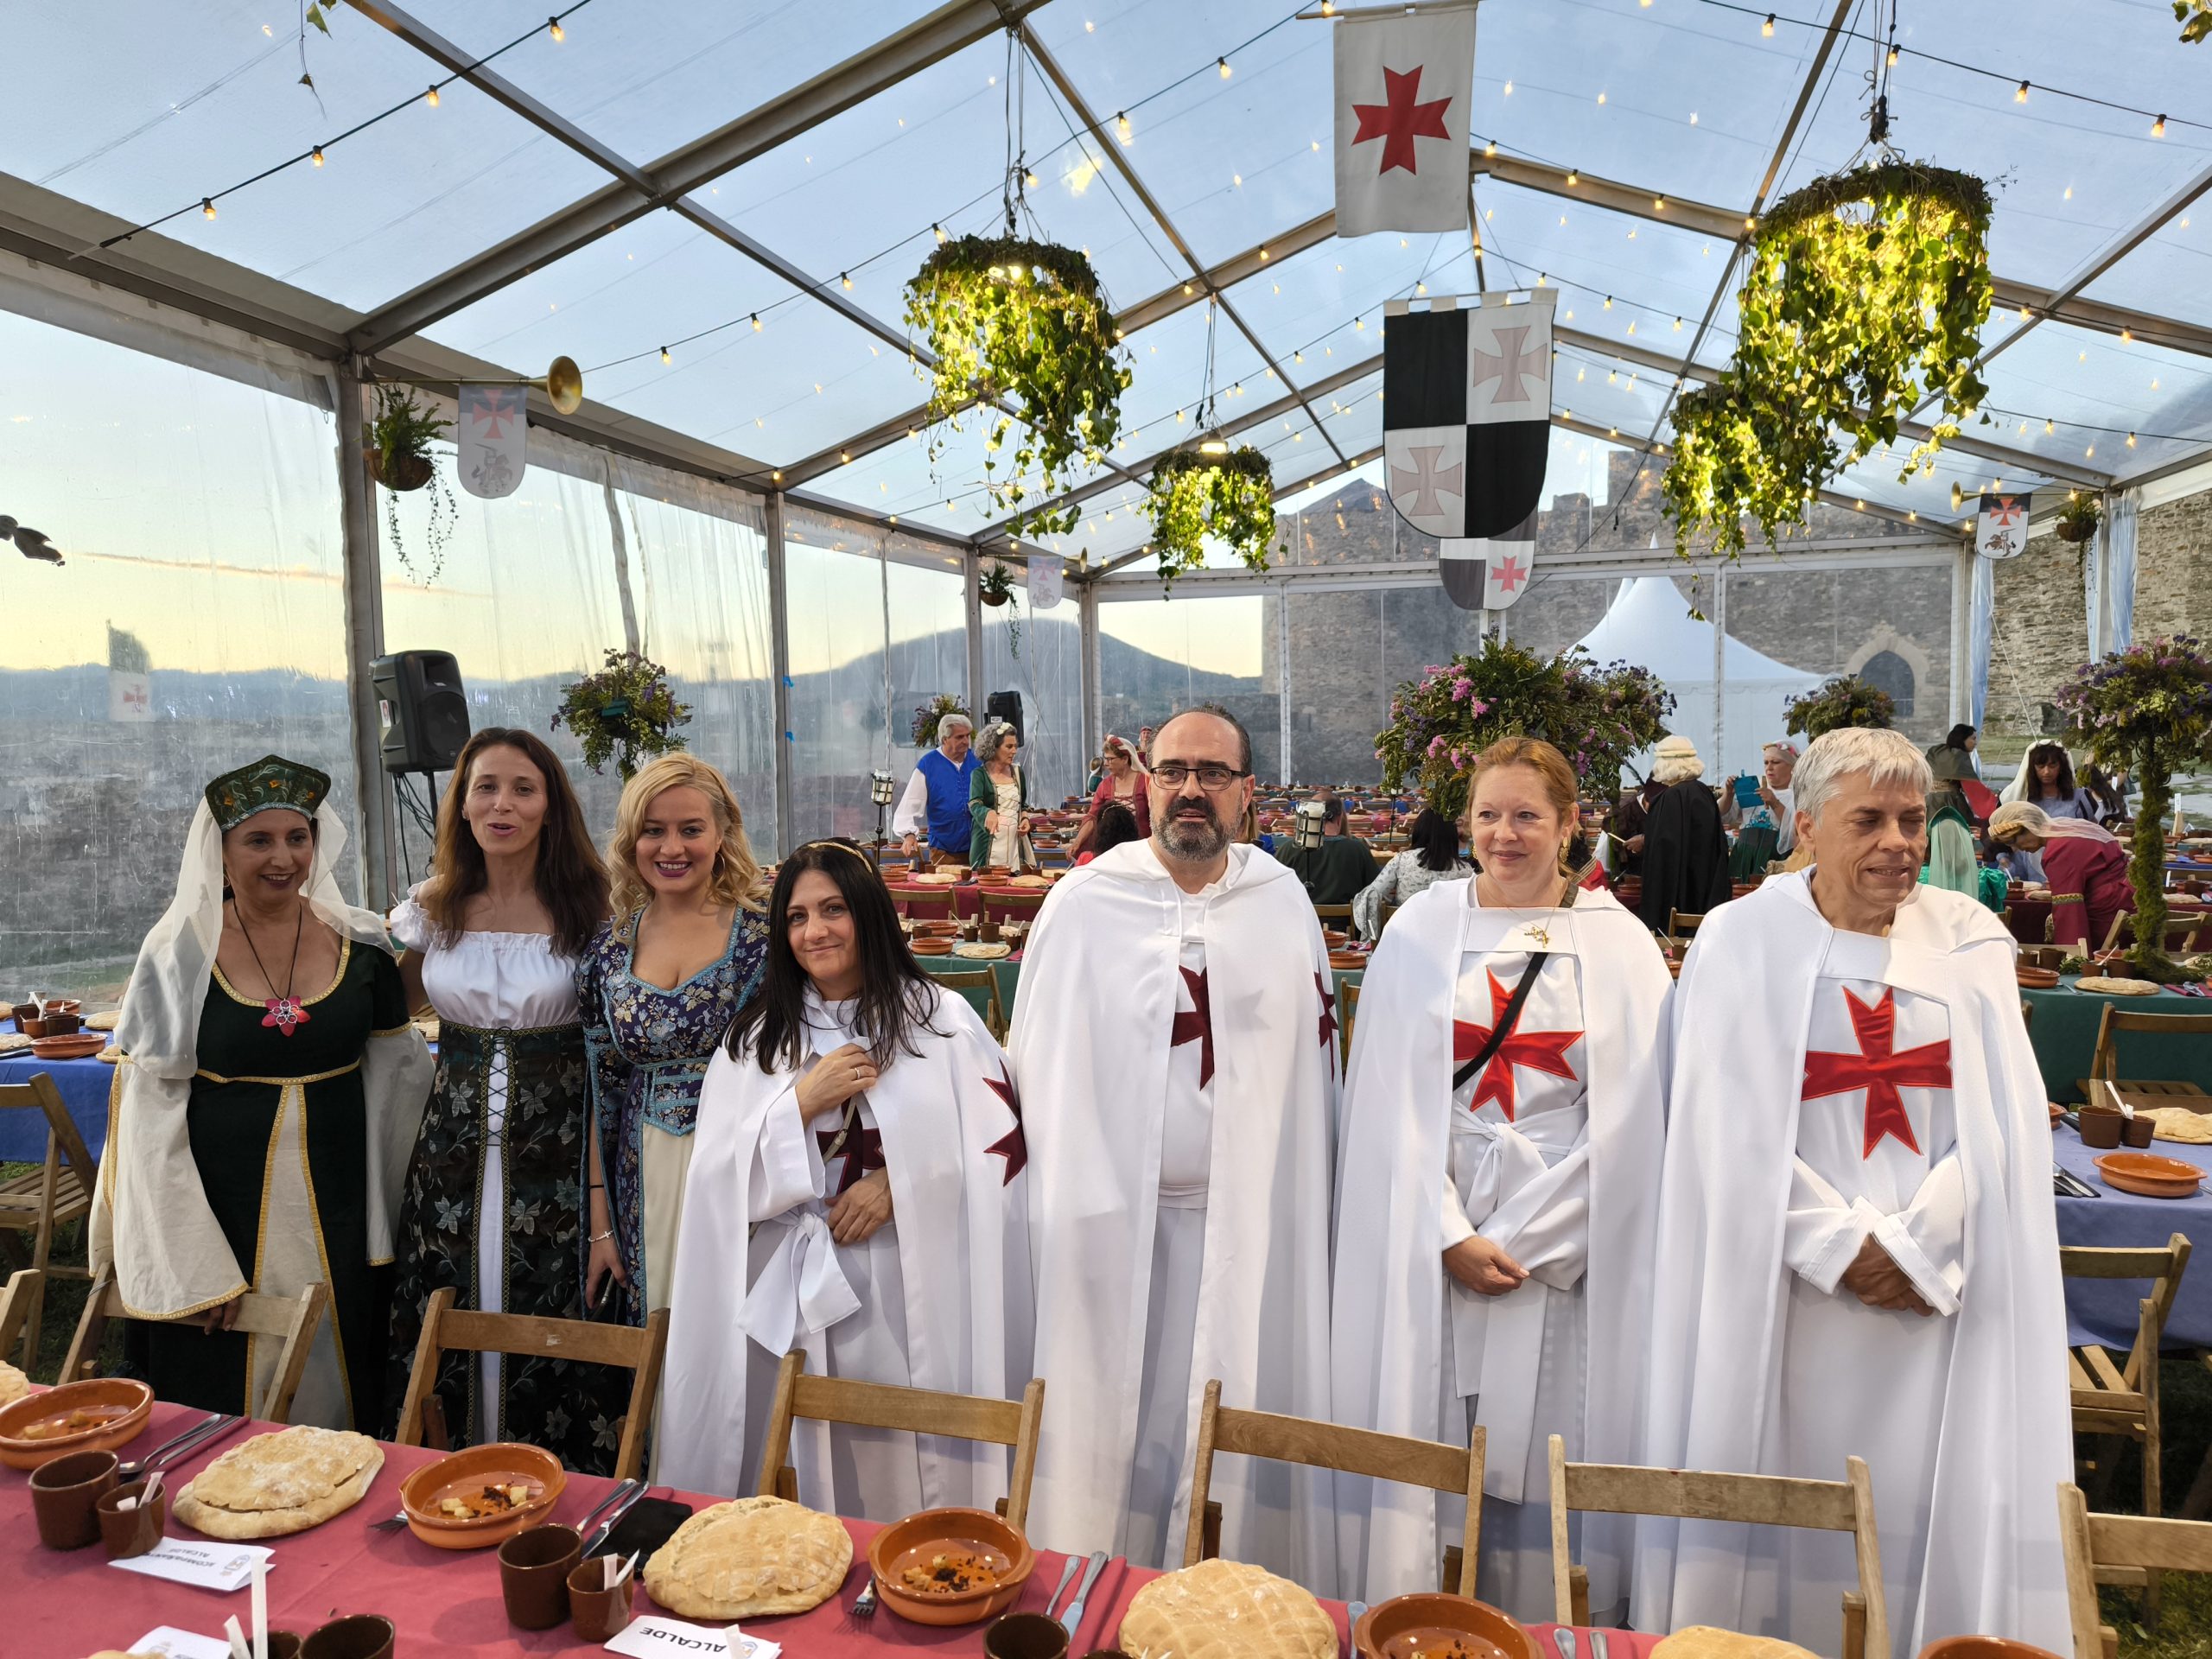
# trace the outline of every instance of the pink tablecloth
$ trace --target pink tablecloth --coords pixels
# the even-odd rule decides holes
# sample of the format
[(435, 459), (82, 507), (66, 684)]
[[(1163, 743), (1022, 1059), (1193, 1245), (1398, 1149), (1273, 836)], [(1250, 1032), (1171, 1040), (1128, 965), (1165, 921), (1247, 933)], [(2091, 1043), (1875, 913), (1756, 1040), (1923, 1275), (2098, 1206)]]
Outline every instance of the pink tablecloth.
[[(398, 1625), (396, 1659), (588, 1651), (569, 1625), (536, 1633), (514, 1629), (505, 1616), (495, 1551), (448, 1552), (430, 1548), (406, 1531), (372, 1532), (370, 1522), (396, 1514), (404, 1477), (438, 1455), (421, 1449), (386, 1446), (385, 1465), (364, 1502), (345, 1515), (307, 1533), (274, 1541), (269, 1592), (271, 1626), (306, 1633), (336, 1615), (382, 1612)], [(14, 1612), (4, 1646), (10, 1659), (79, 1659), (101, 1649), (121, 1649), (162, 1624), (219, 1637), (226, 1615), (249, 1621), (248, 1596), (198, 1590), (109, 1567), (102, 1546), (62, 1554), (36, 1544), (26, 1473), (0, 1470), (0, 1606)], [(793, 1659), (855, 1659), (877, 1649), (931, 1649), (950, 1655), (981, 1655), (982, 1626), (934, 1630), (908, 1624), (885, 1610), (863, 1623), (846, 1611), (865, 1581), (867, 1541), (880, 1529), (869, 1522), (848, 1521), (856, 1545), (853, 1568), (838, 1595), (808, 1614), (748, 1624), (748, 1630), (779, 1642)], [(1115, 1560), (1102, 1572), (1070, 1647), (1074, 1658), (1110, 1645), (1130, 1599), (1156, 1573)], [(1060, 1577), (1066, 1557), (1041, 1548), (1019, 1608), (1040, 1611)], [(199, 1415), (161, 1402), (143, 1433), (121, 1455), (143, 1455)], [(596, 1478), (572, 1477), (553, 1518), (578, 1522), (611, 1484)], [(1646, 1659), (1656, 1638), (1610, 1632), (1611, 1659)], [(173, 1491), (217, 1453), (213, 1450), (169, 1471)], [(1551, 1626), (1534, 1627), (1545, 1659), (1552, 1656)], [(718, 1500), (689, 1493), (677, 1495), (696, 1509)], [(167, 1529), (175, 1536), (197, 1536), (172, 1519)], [(1343, 1604), (1325, 1603), (1343, 1630)], [(640, 1589), (638, 1611), (655, 1610)]]

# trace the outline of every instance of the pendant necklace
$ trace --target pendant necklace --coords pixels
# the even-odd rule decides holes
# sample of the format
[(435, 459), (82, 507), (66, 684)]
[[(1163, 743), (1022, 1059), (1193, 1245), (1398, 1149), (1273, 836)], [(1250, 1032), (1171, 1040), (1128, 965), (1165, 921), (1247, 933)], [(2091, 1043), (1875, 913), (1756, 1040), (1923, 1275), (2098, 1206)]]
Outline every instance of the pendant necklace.
[[(284, 992), (264, 999), (265, 1015), (260, 1024), (264, 1027), (275, 1027), (286, 1039), (293, 1034), (297, 1026), (311, 1020), (302, 1003), (292, 995), (304, 923), (304, 910), (302, 906), (296, 926), (295, 946)], [(269, 989), (275, 992), (274, 980), (261, 960), (242, 913), (233, 896), (232, 907), (242, 933)]]

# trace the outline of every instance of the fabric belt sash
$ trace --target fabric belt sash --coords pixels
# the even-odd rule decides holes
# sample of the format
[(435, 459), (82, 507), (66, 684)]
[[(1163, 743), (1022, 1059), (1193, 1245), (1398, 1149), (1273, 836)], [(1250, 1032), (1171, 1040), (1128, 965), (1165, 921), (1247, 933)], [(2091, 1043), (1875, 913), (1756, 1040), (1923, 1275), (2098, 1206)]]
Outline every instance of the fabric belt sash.
[(360, 1069), (362, 1062), (358, 1058), (344, 1065), (315, 1074), (296, 1077), (224, 1076), (202, 1068), (194, 1073), (199, 1078), (219, 1084), (250, 1084), (282, 1087), (310, 1084), (334, 1078)]
[(812, 1339), (861, 1306), (837, 1259), (837, 1248), (825, 1217), (817, 1208), (808, 1208), (793, 1218), (779, 1217), (771, 1224), (783, 1228), (784, 1236), (758, 1275), (740, 1311), (739, 1325), (767, 1351), (780, 1356)]
[[(1468, 1290), (1446, 1275), (1456, 1395), (1479, 1396), (1478, 1417), (1487, 1433), (1484, 1491), (1505, 1502), (1522, 1502), (1551, 1287), (1533, 1276), (1503, 1296), (1483, 1296)], [(1537, 1114), (1522, 1128), (1484, 1120), (1455, 1106), (1450, 1117), (1453, 1139), (1485, 1142), (1463, 1172), (1459, 1190), (1463, 1205), (1484, 1236), (1511, 1206), (1512, 1197), (1541, 1179), (1555, 1159), (1566, 1156), (1584, 1124), (1585, 1110), (1560, 1110)]]

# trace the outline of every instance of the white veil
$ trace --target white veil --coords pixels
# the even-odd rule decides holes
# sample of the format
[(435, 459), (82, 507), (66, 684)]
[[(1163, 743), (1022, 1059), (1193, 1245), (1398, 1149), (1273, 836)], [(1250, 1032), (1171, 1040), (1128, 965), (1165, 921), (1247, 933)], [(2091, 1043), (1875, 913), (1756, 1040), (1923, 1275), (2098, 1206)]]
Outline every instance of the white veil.
[[(220, 937), (224, 885), (220, 832), (209, 806), (203, 799), (191, 821), (173, 900), (143, 941), (124, 997), (116, 1040), (135, 1066), (167, 1079), (188, 1078), (194, 1071), (197, 1033)], [(344, 824), (325, 800), (314, 813), (317, 833), (314, 864), (305, 894), (314, 912), (343, 937), (389, 950), (385, 924), (375, 913), (347, 905), (332, 875), (348, 842)]]

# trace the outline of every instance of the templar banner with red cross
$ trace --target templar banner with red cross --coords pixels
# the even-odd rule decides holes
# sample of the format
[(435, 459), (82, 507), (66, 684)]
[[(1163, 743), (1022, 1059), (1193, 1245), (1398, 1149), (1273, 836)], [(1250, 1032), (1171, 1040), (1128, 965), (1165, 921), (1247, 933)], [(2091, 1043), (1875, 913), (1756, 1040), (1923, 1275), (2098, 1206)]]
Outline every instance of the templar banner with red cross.
[(1470, 223), (1468, 134), (1475, 39), (1476, 9), (1469, 5), (1419, 14), (1345, 16), (1333, 25), (1336, 233), (1344, 238), (1370, 233), (1465, 230)]
[(1533, 561), (1535, 521), (1548, 455), (1554, 289), (1431, 300), (1425, 309), (1394, 301), (1385, 313), (1383, 405), (1385, 488), (1398, 514), (1414, 529), (1440, 540), (1444, 584), (1455, 602), (1467, 608), (1501, 609), (1513, 603), (1525, 588)]

